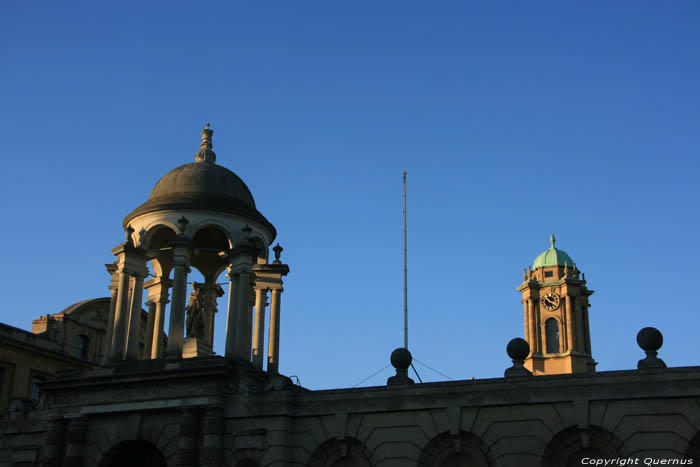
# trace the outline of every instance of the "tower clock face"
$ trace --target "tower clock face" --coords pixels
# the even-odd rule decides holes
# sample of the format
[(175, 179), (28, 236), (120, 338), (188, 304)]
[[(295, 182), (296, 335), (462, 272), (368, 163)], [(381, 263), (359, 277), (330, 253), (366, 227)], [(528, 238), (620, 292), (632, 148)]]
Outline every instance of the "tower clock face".
[(545, 294), (542, 300), (545, 308), (550, 311), (555, 309), (559, 307), (560, 303), (560, 299), (559, 295), (553, 292)]

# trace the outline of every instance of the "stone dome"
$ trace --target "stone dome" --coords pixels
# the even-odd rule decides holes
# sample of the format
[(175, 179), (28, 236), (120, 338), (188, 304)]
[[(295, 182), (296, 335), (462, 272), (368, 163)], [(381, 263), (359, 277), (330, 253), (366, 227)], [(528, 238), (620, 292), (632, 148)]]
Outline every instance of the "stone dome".
[(202, 145), (195, 157), (195, 162), (180, 166), (170, 171), (157, 182), (146, 202), (127, 215), (123, 222), (125, 228), (135, 216), (150, 212), (165, 210), (198, 210), (213, 211), (237, 215), (265, 225), (275, 236), (275, 229), (256, 208), (253, 195), (242, 179), (230, 170), (215, 163), (216, 155), (212, 150), (211, 137), (213, 133), (208, 126), (202, 132)]
[(255, 202), (249, 189), (240, 177), (226, 168), (213, 163), (194, 162), (180, 166), (170, 171), (157, 182), (149, 197), (149, 201), (160, 199), (216, 197), (232, 198), (255, 209)]
[(533, 264), (533, 269), (537, 269), (541, 267), (560, 266), (565, 266), (565, 262), (569, 267), (573, 266), (573, 261), (569, 255), (561, 249), (555, 248), (555, 238), (553, 234), (550, 238), (551, 245), (549, 249), (538, 255)]

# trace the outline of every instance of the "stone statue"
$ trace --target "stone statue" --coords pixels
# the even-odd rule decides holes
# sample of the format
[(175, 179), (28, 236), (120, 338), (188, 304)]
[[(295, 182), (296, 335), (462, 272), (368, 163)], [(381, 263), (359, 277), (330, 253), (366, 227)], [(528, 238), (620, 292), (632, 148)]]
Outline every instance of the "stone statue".
[(204, 294), (199, 288), (197, 283), (193, 283), (193, 291), (189, 298), (189, 303), (186, 309), (187, 314), (186, 325), (187, 337), (191, 337), (201, 339), (205, 337), (204, 322)]

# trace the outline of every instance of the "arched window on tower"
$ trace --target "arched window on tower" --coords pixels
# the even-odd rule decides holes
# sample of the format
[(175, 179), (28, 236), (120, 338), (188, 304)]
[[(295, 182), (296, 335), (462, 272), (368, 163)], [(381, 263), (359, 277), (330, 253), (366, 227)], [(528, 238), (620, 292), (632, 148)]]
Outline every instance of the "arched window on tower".
[(549, 318), (545, 323), (546, 339), (546, 345), (547, 353), (551, 354), (560, 352), (559, 347), (559, 328), (557, 320), (553, 318)]
[(75, 356), (80, 359), (86, 360), (88, 356), (89, 338), (86, 336), (81, 334), (76, 337), (75, 352)]

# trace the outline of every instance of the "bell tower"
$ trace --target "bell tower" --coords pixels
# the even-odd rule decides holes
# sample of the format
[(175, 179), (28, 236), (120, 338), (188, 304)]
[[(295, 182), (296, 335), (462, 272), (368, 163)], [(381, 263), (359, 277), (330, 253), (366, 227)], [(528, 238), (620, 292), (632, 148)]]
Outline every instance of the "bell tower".
[(589, 325), (589, 297), (595, 291), (587, 289), (585, 277), (567, 253), (555, 247), (555, 238), (552, 234), (550, 238), (551, 247), (536, 257), (532, 266), (526, 269), (523, 278), (523, 283), (516, 289), (521, 292), (524, 310), (525, 338), (530, 346), (531, 352), (525, 361), (525, 367), (537, 375), (594, 372), (596, 363), (592, 358)]

